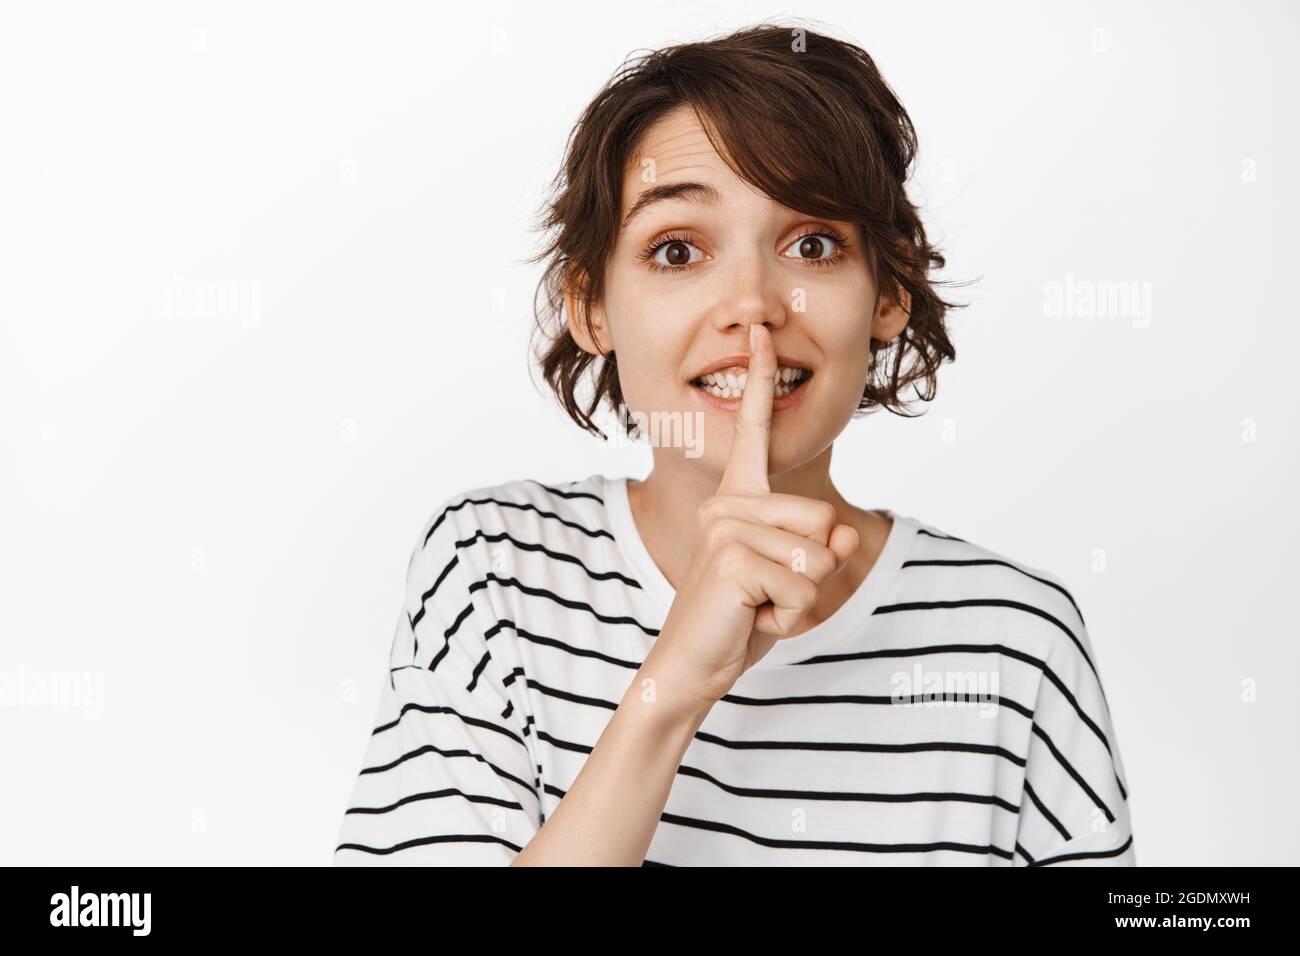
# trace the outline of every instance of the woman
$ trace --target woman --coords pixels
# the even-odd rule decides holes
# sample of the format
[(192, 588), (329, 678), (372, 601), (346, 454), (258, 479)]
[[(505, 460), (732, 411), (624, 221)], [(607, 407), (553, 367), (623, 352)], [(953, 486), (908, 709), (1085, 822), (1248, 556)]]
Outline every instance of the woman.
[(612, 406), (634, 433), (654, 424), (653, 472), (642, 482), (593, 476), (560, 485), (518, 480), (446, 500), (419, 534), (376, 726), (343, 825), (335, 862), (461, 865), (806, 865), (1134, 863), (1124, 771), (1083, 618), (1060, 581), (905, 515), (852, 505), (828, 475), (833, 442), (853, 417), (881, 406), (902, 415), (905, 386), (931, 399), (938, 365), (954, 356), (929, 270), (943, 266), (903, 188), (916, 146), (910, 119), (862, 49), (806, 30), (767, 26), (655, 52), (626, 65), (589, 105), (574, 131), (547, 217), (543, 373), (572, 418), (593, 433), (596, 410)]

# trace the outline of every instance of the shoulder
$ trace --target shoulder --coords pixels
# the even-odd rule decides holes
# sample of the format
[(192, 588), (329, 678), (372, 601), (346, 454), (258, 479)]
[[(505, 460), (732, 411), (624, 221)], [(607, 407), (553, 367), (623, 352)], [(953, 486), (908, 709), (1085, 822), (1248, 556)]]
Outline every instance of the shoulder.
[(455, 628), (469, 611), (467, 598), (493, 578), (499, 557), (512, 546), (539, 552), (549, 551), (546, 534), (551, 533), (550, 545), (555, 548), (555, 528), (566, 534), (580, 534), (587, 524), (600, 525), (604, 509), (602, 494), (605, 480), (600, 474), (562, 483), (522, 479), (464, 489), (437, 502), (423, 522), (410, 551), (406, 577), (407, 610), (412, 628), (429, 626), (430, 619)]
[(987, 605), (1038, 617), (1046, 622), (1075, 636), (1083, 635), (1084, 623), (1083, 614), (1071, 589), (1060, 575), (981, 542), (969, 539), (911, 516), (901, 516), (913, 527), (914, 536), (904, 564), (910, 591), (929, 599)]
[(482, 541), (503, 541), (522, 534), (532, 538), (548, 535), (606, 534), (605, 491), (608, 479), (598, 473), (584, 478), (561, 482), (524, 478), (469, 488), (440, 500), (425, 519), (415, 543), (415, 555), (447, 556)]

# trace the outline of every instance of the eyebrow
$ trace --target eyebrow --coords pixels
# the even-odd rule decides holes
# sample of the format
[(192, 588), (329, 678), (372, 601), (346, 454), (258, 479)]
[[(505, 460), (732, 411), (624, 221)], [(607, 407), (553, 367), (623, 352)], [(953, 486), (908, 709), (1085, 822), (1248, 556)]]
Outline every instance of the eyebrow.
[(698, 202), (710, 206), (716, 205), (720, 199), (718, 191), (710, 185), (694, 182), (679, 182), (656, 185), (642, 192), (633, 204), (622, 224), (624, 228), (639, 214), (654, 204), (673, 200)]

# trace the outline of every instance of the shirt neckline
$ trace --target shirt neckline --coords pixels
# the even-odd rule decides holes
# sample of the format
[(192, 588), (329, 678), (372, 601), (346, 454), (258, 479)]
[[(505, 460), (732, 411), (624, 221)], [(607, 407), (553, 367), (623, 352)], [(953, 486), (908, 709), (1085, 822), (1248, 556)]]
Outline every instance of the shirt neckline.
[[(828, 618), (800, 634), (779, 640), (754, 667), (787, 665), (841, 649), (846, 639), (861, 645), (863, 632), (870, 627), (871, 616), (894, 584), (920, 527), (916, 520), (888, 509), (881, 510), (892, 519), (892, 525), (880, 554), (870, 571), (849, 598)], [(643, 588), (659, 606), (665, 619), (677, 592), (653, 560), (635, 523), (627, 494), (627, 478), (604, 479), (603, 497), (610, 526), (617, 544), (634, 571)]]

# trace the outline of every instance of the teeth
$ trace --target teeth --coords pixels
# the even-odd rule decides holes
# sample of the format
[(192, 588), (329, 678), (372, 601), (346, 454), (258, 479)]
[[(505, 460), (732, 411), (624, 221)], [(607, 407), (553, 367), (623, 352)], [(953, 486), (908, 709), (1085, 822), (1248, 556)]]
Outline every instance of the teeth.
[[(707, 374), (696, 380), (697, 386), (720, 398), (727, 399), (737, 399), (742, 398), (748, 377), (746, 369), (738, 372), (732, 371), (721, 371)], [(774, 396), (778, 397), (791, 393), (807, 376), (807, 370), (781, 366), (778, 369), (775, 382)]]

